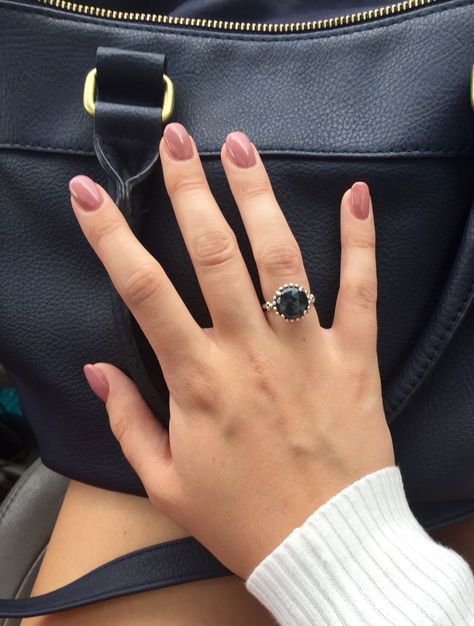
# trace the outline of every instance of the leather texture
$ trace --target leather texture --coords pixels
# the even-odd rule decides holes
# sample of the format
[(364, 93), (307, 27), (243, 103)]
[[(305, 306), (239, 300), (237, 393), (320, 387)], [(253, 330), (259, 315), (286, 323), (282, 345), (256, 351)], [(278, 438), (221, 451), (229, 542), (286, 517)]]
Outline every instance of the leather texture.
[[(122, 209), (136, 227), (141, 240), (163, 266), (199, 324), (210, 326), (209, 315), (167, 197), (159, 166), (146, 167), (155, 156), (134, 148), (141, 156), (128, 173), (120, 127), (135, 128), (133, 137), (158, 136), (156, 101), (150, 106), (148, 94), (133, 84), (134, 50), (155, 75), (158, 92), (165, 64), (176, 89), (174, 120), (184, 123), (196, 141), (214, 196), (237, 236), (261, 302), (271, 294), (262, 294), (248, 241), (218, 157), (227, 132), (237, 128), (249, 134), (264, 159), (278, 199), (300, 245), (322, 324), (331, 326), (339, 280), (339, 203), (343, 192), (356, 180), (365, 180), (371, 188), (377, 233), (379, 356), (385, 407), (410, 506), (427, 529), (474, 514), (474, 314), (472, 305), (474, 276), (473, 193), (474, 116), (469, 104), (469, 82), (474, 53), (472, 0), (448, 0), (383, 20), (312, 33), (269, 34), (220, 32), (151, 24), (117, 22), (0, 0), (0, 61), (4, 78), (0, 84), (0, 180), (0, 267), (17, 268), (3, 279), (4, 296), (0, 301), (1, 359), (18, 391), (23, 409), (34, 429), (44, 464), (64, 476), (109, 489), (145, 496), (143, 487), (111, 433), (104, 407), (89, 388), (81, 372), (84, 362), (109, 361), (147, 387), (149, 405), (163, 407), (156, 417), (167, 425), (166, 388), (157, 360), (138, 326), (117, 309), (110, 280), (84, 238), (70, 208), (67, 180), (80, 172), (115, 190)], [(53, 611), (92, 589), (118, 595), (160, 586), (166, 576), (159, 546), (123, 558), (136, 575), (126, 589), (97, 572), (65, 593), (20, 605), (0, 605), (0, 615)], [(82, 108), (83, 77), (98, 63), (111, 78), (97, 92), (104, 116), (92, 121)], [(121, 194), (120, 185), (145, 171), (136, 189)], [(141, 111), (133, 122), (133, 105), (120, 99), (134, 93)], [(113, 61), (124, 50), (123, 70), (131, 83), (120, 82), (120, 64)], [(201, 547), (192, 539), (184, 545), (190, 556)], [(159, 573), (150, 581), (148, 566)], [(145, 384), (137, 368), (150, 380)]]

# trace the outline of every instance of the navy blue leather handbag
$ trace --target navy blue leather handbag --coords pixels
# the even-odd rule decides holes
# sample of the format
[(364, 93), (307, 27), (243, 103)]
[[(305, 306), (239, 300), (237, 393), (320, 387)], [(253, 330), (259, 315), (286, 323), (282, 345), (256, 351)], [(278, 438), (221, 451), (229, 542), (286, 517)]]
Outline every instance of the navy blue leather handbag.
[[(343, 191), (359, 178), (370, 184), (377, 232), (379, 358), (385, 410), (411, 508), (427, 530), (474, 515), (474, 124), (472, 73), (474, 58), (474, 0), (412, 0), (381, 6), (376, 2), (329, 3), (213, 0), (165, 2), (168, 14), (155, 14), (152, 1), (75, 4), (64, 0), (0, 1), (0, 259), (2, 294), (0, 301), (0, 358), (18, 391), (22, 409), (34, 430), (43, 463), (64, 476), (104, 488), (143, 496), (147, 495), (112, 434), (104, 405), (90, 390), (81, 369), (85, 362), (110, 361), (133, 378), (153, 411), (168, 426), (168, 392), (154, 353), (82, 233), (70, 207), (68, 180), (78, 173), (87, 174), (108, 188), (137, 236), (163, 266), (199, 324), (209, 326), (211, 321), (163, 184), (157, 149), (164, 125), (171, 120), (183, 122), (196, 141), (214, 195), (237, 236), (259, 296), (263, 300), (250, 247), (220, 163), (219, 150), (228, 132), (238, 129), (248, 134), (262, 155), (281, 206), (300, 245), (322, 324), (332, 324), (339, 279), (339, 204)], [(0, 599), (0, 616), (30, 616), (51, 613), (117, 596), (231, 573), (191, 536), (145, 548), (117, 558), (56, 591), (29, 599)]]

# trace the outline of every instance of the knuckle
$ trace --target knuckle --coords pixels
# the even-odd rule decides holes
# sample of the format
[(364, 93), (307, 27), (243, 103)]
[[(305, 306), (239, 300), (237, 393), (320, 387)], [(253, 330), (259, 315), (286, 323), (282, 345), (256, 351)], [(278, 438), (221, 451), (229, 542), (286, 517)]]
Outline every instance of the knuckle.
[(111, 416), (110, 423), (111, 429), (115, 437), (123, 449), (126, 447), (127, 438), (127, 434), (129, 426), (129, 419), (123, 412), (118, 412)]
[(152, 297), (163, 288), (163, 281), (157, 268), (156, 265), (148, 262), (137, 266), (129, 276), (123, 282), (119, 290), (125, 301), (132, 306), (139, 306)]
[(187, 377), (186, 389), (186, 393), (194, 410), (207, 415), (212, 415), (218, 413), (219, 395), (218, 387), (216, 383), (216, 376), (215, 372), (211, 372), (207, 367), (201, 365), (200, 370), (195, 370), (191, 376)]
[(368, 236), (364, 236), (360, 234), (356, 235), (353, 233), (346, 237), (345, 245), (351, 248), (357, 249), (368, 250), (375, 250), (375, 238)]
[(248, 200), (258, 200), (263, 198), (267, 198), (274, 194), (270, 183), (268, 179), (262, 178), (252, 183), (248, 183), (241, 188), (241, 192), (243, 197)]
[(123, 232), (124, 226), (123, 222), (117, 219), (105, 219), (103, 220), (99, 220), (94, 229), (94, 236), (96, 244), (95, 247), (99, 251), (105, 248), (109, 243), (109, 238), (115, 238)]
[(340, 290), (344, 298), (350, 301), (357, 306), (361, 307), (363, 310), (373, 311), (377, 301), (377, 286), (376, 281), (365, 279), (364, 280), (352, 281), (346, 281), (341, 284)]
[(357, 401), (358, 406), (361, 402), (366, 407), (375, 400), (378, 401), (379, 397), (378, 393), (372, 395), (371, 391), (375, 389), (380, 390), (380, 377), (378, 373), (378, 368), (374, 366), (374, 360), (369, 356), (362, 358), (352, 358), (346, 355), (345, 360), (345, 372), (346, 388), (351, 390), (351, 394)]
[(282, 276), (291, 275), (296, 275), (302, 272), (303, 266), (300, 250), (296, 244), (287, 243), (274, 243), (256, 255), (256, 261), (258, 266), (264, 271), (270, 274), (278, 274)]
[(200, 265), (205, 267), (222, 265), (236, 257), (237, 253), (237, 245), (236, 238), (233, 232), (221, 229), (204, 233), (197, 237), (192, 245), (194, 258)]
[(195, 176), (177, 176), (168, 181), (167, 188), (169, 195), (192, 195), (198, 191), (202, 191), (204, 187), (203, 179), (199, 176), (193, 175)]
[(245, 357), (248, 364), (247, 372), (249, 372), (252, 383), (251, 387), (256, 391), (256, 398), (263, 398), (273, 404), (277, 404), (278, 392), (278, 385), (273, 376), (272, 371), (269, 367), (268, 358), (268, 353), (251, 345), (243, 339), (242, 343)]
[(351, 395), (358, 403), (367, 396), (368, 387), (367, 380), (367, 369), (362, 368), (360, 365), (353, 365), (346, 374), (346, 389), (349, 390)]
[(357, 387), (361, 385), (365, 384), (367, 371), (367, 364), (363, 360), (359, 359), (351, 359), (347, 366), (347, 375), (351, 382)]

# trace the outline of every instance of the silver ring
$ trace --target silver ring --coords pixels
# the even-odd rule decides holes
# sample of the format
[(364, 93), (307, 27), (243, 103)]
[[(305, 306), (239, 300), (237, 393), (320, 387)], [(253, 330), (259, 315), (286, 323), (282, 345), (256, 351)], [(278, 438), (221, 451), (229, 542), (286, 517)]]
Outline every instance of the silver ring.
[(287, 283), (278, 287), (273, 296), (273, 300), (265, 302), (262, 306), (264, 310), (268, 311), (272, 310), (287, 322), (298, 322), (307, 315), (311, 306), (315, 301), (314, 295), (306, 290), (303, 286), (296, 283)]

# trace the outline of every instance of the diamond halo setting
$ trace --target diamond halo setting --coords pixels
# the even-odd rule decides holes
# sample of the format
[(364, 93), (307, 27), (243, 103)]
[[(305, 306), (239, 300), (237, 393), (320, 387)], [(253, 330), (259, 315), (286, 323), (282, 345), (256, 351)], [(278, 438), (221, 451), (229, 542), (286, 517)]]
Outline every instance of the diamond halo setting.
[(308, 292), (303, 286), (297, 283), (286, 283), (277, 288), (273, 296), (273, 300), (265, 302), (262, 306), (264, 310), (268, 311), (272, 310), (283, 319), (288, 322), (298, 322), (307, 315), (311, 306), (314, 302), (315, 298), (313, 294)]

